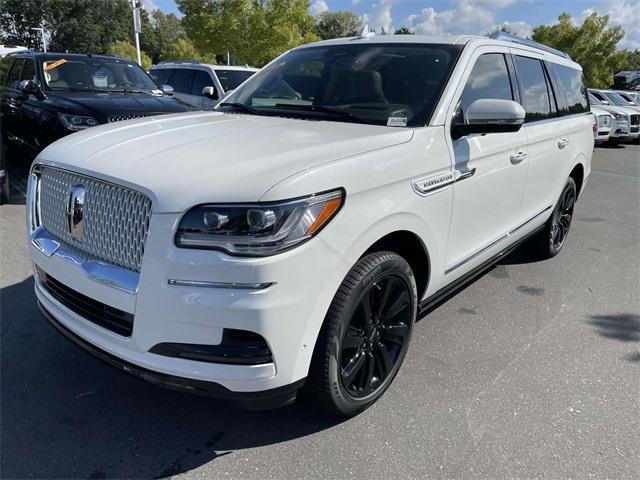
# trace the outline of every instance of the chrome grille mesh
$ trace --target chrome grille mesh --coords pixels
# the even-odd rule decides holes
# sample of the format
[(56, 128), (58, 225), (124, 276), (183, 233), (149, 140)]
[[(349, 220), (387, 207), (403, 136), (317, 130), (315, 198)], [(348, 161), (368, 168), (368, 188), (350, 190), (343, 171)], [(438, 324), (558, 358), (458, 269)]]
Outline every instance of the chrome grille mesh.
[[(40, 181), (40, 208), (42, 225), (51, 234), (66, 244), (94, 258), (135, 271), (140, 270), (150, 218), (152, 205), (150, 199), (142, 193), (93, 178), (63, 170), (43, 166)], [(79, 241), (70, 236), (67, 221), (67, 212), (70, 189), (76, 185), (83, 185), (86, 192), (85, 196), (83, 238)]]

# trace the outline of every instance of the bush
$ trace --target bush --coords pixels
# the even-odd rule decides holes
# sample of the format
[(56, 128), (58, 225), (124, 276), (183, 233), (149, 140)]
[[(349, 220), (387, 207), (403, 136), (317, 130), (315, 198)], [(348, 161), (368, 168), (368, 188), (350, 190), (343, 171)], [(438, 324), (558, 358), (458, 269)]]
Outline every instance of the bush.
[[(137, 57), (136, 50), (135, 46), (128, 42), (119, 40), (115, 42), (109, 47), (108, 52), (109, 54), (114, 55), (137, 62)], [(151, 59), (145, 52), (141, 51), (142, 68), (148, 71), (152, 64)]]

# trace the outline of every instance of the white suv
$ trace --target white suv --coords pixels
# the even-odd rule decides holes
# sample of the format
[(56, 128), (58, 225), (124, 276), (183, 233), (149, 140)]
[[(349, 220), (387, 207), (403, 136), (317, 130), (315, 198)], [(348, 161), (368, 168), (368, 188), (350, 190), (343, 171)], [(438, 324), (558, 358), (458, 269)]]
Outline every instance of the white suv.
[(354, 415), (371, 405), (389, 387), (407, 352), (416, 316), (527, 239), (543, 257), (556, 256), (566, 241), (576, 201), (588, 179), (594, 142), (591, 114), (580, 67), (563, 54), (515, 38), (388, 36), (367, 36), (316, 43), (291, 50), (269, 64), (211, 112), (170, 115), (95, 127), (60, 140), (41, 153), (32, 166), (28, 196), (29, 239), (37, 299), (47, 319), (71, 339), (119, 368), (158, 385), (233, 400), (248, 408), (274, 407), (292, 402), (302, 387), (321, 406), (340, 415)]
[(207, 110), (213, 108), (219, 101), (253, 75), (258, 69), (247, 66), (231, 66), (204, 64), (194, 61), (172, 61), (170, 62), (161, 62), (150, 69), (149, 75), (161, 85), (170, 85), (173, 89), (173, 95), (177, 98), (201, 109)]

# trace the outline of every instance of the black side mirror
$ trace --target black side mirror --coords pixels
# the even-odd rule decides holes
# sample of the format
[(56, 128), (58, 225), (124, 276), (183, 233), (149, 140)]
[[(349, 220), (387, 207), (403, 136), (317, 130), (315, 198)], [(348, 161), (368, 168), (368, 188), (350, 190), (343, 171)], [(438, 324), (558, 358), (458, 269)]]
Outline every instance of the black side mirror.
[(26, 94), (35, 94), (39, 93), (40, 90), (36, 84), (31, 80), (23, 80), (19, 82), (18, 86), (21, 91)]

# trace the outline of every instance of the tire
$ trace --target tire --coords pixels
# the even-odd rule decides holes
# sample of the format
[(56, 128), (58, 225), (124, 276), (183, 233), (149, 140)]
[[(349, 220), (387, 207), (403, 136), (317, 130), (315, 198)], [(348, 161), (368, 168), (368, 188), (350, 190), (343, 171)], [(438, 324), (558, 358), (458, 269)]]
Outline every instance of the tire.
[(569, 177), (555, 206), (552, 214), (546, 223), (544, 228), (533, 240), (538, 252), (543, 259), (551, 258), (558, 254), (564, 245), (570, 229), (573, 216), (574, 205), (577, 198), (577, 190), (575, 182), (573, 178)]
[(316, 344), (304, 393), (322, 409), (339, 416), (353, 416), (363, 411), (380, 398), (392, 382), (400, 367), (408, 349), (417, 311), (417, 290), (414, 275), (408, 263), (396, 253), (385, 251), (370, 254), (360, 259), (347, 275), (340, 286), (327, 313)]

